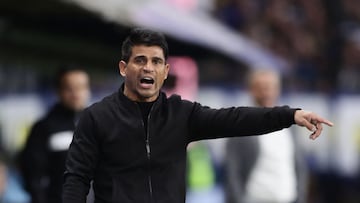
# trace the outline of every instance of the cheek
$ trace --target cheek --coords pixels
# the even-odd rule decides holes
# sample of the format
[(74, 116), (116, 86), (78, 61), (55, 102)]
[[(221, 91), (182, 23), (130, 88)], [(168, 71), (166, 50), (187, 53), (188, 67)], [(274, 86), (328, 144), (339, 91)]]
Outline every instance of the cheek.
[(162, 85), (164, 82), (166, 78), (166, 76), (165, 75), (161, 75), (157, 81), (158, 84)]
[(134, 90), (136, 89), (138, 85), (136, 77), (132, 75), (128, 75), (125, 79), (125, 81), (124, 81), (126, 86), (130, 89)]
[(76, 101), (76, 97), (72, 94), (70, 93), (67, 93), (63, 94), (63, 98), (62, 96), (63, 101), (65, 101), (67, 103), (72, 103), (75, 99)]
[(124, 77), (128, 77), (132, 75), (133, 73), (134, 75), (134, 72), (132, 66), (129, 65), (121, 71), (122, 73), (120, 74)]
[(89, 91), (85, 90), (81, 90), (78, 95), (79, 98), (85, 100), (83, 99), (87, 99), (89, 97), (90, 93)]
[(163, 82), (167, 77), (168, 73), (166, 70), (165, 70), (164, 70), (158, 75), (160, 75), (159, 79), (160, 77)]
[(134, 82), (137, 77), (136, 74), (136, 72), (131, 70), (128, 70), (124, 73), (126, 73), (125, 79), (129, 82)]

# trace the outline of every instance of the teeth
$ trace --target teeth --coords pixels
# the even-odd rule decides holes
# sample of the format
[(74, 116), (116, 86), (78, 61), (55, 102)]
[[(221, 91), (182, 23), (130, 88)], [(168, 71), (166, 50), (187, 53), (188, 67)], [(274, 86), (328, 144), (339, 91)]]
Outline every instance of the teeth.
[(145, 77), (141, 79), (140, 82), (142, 83), (153, 84), (154, 83), (154, 79), (153, 79), (150, 77)]

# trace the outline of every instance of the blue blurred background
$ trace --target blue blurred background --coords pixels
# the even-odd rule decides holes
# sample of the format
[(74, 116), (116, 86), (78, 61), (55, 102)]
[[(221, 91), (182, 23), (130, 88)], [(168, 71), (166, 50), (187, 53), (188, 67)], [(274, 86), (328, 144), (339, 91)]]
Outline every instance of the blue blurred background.
[[(92, 103), (118, 88), (122, 81), (117, 66), (120, 59), (120, 50), (122, 41), (130, 29), (138, 26), (151, 28), (165, 33), (169, 43), (171, 56), (188, 56), (196, 62), (199, 72), (199, 90), (196, 101), (214, 107), (247, 105), (251, 103), (246, 90), (246, 75), (250, 69), (273, 69), (282, 75), (283, 88), (282, 103), (315, 111), (335, 122), (335, 127), (324, 130), (324, 135), (314, 142), (309, 140), (307, 132), (295, 127), (296, 134), (304, 150), (304, 154), (311, 174), (308, 188), (309, 192), (308, 202), (360, 202), (359, 176), (360, 168), (360, 56), (360, 1), (355, 0), (151, 0), (47, 0), (26, 1), (0, 0), (0, 119), (1, 153), (7, 169), (4, 196), (8, 195), (8, 202), (27, 202), (29, 197), (21, 188), (21, 179), (16, 171), (16, 156), (23, 146), (30, 128), (34, 121), (43, 115), (56, 98), (53, 88), (53, 76), (59, 66), (77, 64), (87, 68), (91, 76)], [(221, 166), (224, 155), (224, 140), (209, 141), (215, 164)], [(220, 169), (219, 187), (224, 172)]]

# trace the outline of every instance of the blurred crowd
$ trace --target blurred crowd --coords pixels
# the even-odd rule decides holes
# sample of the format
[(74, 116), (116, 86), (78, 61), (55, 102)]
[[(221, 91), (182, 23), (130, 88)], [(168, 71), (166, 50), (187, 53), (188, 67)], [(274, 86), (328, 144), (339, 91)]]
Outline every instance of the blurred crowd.
[(218, 0), (214, 15), (230, 27), (240, 33), (244, 34), (277, 55), (285, 59), (288, 64), (287, 76), (285, 79), (285, 89), (292, 91), (303, 91), (333, 93), (360, 93), (360, 2), (356, 0), (316, 0), (312, 1), (302, 0)]

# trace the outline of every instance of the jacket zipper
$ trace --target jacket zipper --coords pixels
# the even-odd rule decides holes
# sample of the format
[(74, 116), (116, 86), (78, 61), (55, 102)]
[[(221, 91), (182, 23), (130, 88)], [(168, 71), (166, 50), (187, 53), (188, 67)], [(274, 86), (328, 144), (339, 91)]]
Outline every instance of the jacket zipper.
[(149, 125), (151, 110), (150, 111), (148, 117), (146, 133), (146, 147), (149, 169), (149, 173), (148, 178), (149, 188), (151, 199), (153, 198), (153, 193), (152, 184), (151, 173), (150, 175), (151, 169), (150, 171), (151, 167), (150, 165), (151, 160), (151, 156), (150, 141), (149, 129)]
[(152, 203), (153, 195), (152, 181), (151, 174), (151, 156), (150, 139), (150, 134), (149, 130), (151, 114), (154, 106), (155, 105), (154, 103), (151, 107), (151, 108), (148, 115), (147, 121), (146, 138), (146, 147), (148, 160), (149, 170), (148, 180), (149, 186), (149, 188), (151, 200)]
[(148, 141), (147, 140), (146, 148), (147, 146), (147, 150), (149, 165), (149, 173), (148, 177), (149, 189), (151, 200), (153, 196), (152, 181), (150, 171), (150, 149)]
[[(149, 114), (147, 118), (147, 123), (146, 134), (145, 145), (147, 154), (148, 164), (148, 178), (149, 190), (151, 201), (150, 201), (151, 203), (153, 198), (153, 194), (152, 181), (150, 171), (151, 153), (150, 142), (149, 125), (151, 114), (154, 104), (153, 105), (150, 110)], [(143, 128), (145, 128), (145, 125), (143, 120), (141, 118)], [(140, 116), (141, 114), (141, 110), (137, 103), (138, 108), (140, 111)]]

